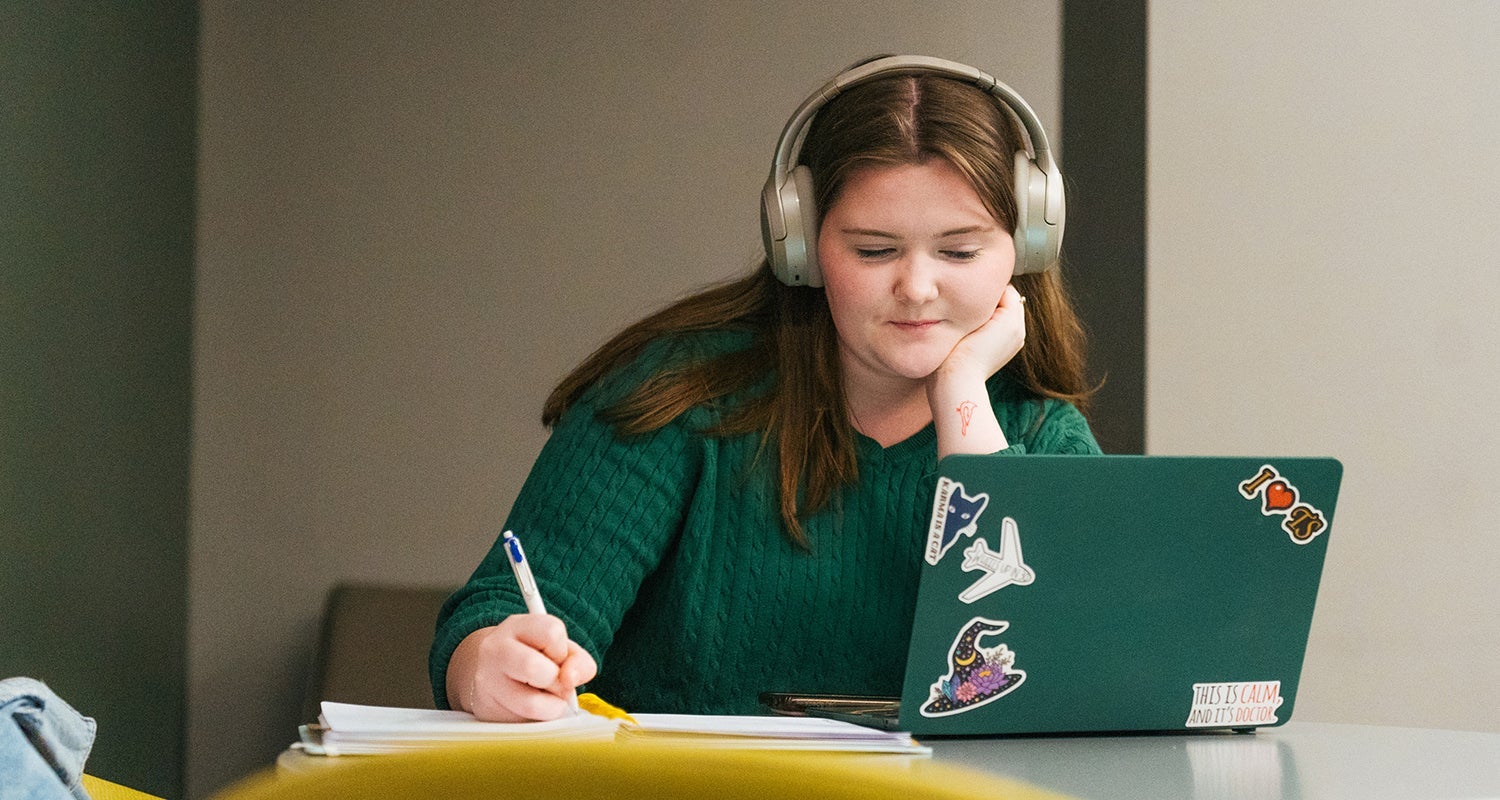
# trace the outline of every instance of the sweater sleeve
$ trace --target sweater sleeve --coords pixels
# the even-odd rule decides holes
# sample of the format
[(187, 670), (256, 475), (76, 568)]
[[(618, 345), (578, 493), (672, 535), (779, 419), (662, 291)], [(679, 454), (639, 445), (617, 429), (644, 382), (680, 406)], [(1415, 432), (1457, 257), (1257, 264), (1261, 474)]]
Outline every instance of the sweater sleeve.
[(1083, 455), (1098, 455), (1102, 452), (1083, 414), (1072, 403), (1056, 400), (1049, 400), (1042, 403), (1042, 419), (1032, 432), (1023, 439), (1027, 452), (1035, 454)]
[(1043, 401), (1033, 400), (1025, 404), (1026, 412), (1019, 415), (1020, 423), (1016, 432), (1006, 431), (1011, 445), (998, 453), (1005, 455), (1046, 454), (1057, 455), (1098, 455), (1102, 452), (1083, 414), (1071, 403), (1051, 399)]
[[(566, 623), (570, 637), (600, 661), (645, 578), (655, 569), (683, 524), (709, 441), (695, 433), (690, 415), (652, 433), (622, 438), (597, 413), (635, 385), (651, 366), (638, 363), (623, 375), (604, 380), (564, 415), (545, 444), (505, 523), (523, 541), (548, 612)], [(428, 664), (437, 707), (446, 708), (446, 668), (457, 645), (472, 632), (525, 610), (502, 546), (498, 540), (465, 585), (448, 599), (440, 613)]]

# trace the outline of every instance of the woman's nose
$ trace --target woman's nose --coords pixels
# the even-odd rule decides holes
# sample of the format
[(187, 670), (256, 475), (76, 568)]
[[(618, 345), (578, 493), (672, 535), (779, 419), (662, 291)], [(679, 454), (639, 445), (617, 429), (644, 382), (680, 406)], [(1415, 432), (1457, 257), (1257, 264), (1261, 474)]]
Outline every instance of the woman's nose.
[(926, 258), (919, 255), (907, 259), (898, 266), (893, 292), (899, 300), (912, 305), (919, 305), (935, 299), (938, 293), (935, 265)]

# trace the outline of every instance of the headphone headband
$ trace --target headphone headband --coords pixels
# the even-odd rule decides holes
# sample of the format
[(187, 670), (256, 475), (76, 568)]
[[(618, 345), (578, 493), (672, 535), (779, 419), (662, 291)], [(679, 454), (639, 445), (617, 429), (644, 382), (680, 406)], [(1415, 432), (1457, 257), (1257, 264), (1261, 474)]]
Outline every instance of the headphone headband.
[(804, 101), (789, 119), (778, 141), (770, 175), (762, 194), (762, 230), (767, 256), (779, 280), (789, 285), (822, 286), (822, 276), (816, 260), (817, 211), (813, 200), (810, 171), (796, 165), (807, 133), (817, 112), (848, 88), (891, 75), (933, 74), (966, 82), (997, 98), (1021, 124), (1031, 151), (1016, 152), (1017, 229), (1014, 235), (1017, 251), (1016, 274), (1038, 272), (1056, 265), (1065, 215), (1064, 185), (1044, 129), (1030, 105), (1010, 87), (981, 70), (960, 63), (924, 56), (889, 56), (872, 60), (840, 73)]

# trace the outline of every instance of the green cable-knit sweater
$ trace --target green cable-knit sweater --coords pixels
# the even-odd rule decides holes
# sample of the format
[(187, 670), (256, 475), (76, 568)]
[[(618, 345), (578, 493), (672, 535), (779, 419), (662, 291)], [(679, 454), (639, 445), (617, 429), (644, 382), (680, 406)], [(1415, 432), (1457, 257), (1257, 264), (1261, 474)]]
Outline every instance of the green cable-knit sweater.
[[(697, 433), (717, 421), (709, 409), (696, 409), (654, 433), (622, 439), (595, 415), (670, 358), (735, 351), (749, 344), (744, 336), (721, 334), (657, 344), (636, 362), (593, 387), (558, 423), (511, 509), (506, 525), (522, 539), (549, 612), (563, 619), (571, 637), (597, 659), (601, 672), (588, 688), (629, 711), (753, 714), (762, 690), (900, 695), (925, 529), (935, 488), (936, 436), (932, 425), (890, 448), (859, 436), (857, 481), (804, 524), (811, 551), (794, 546), (783, 532), (768, 457), (752, 468), (760, 441), (756, 433), (716, 439)], [(467, 634), (525, 610), (502, 547), (498, 543), (440, 613), (429, 662), (437, 706), (446, 707), (445, 672), (454, 649)], [(1004, 454), (1100, 452), (1083, 416), (1069, 403), (1033, 398), (1002, 374), (988, 381), (996, 413), (1010, 446)]]

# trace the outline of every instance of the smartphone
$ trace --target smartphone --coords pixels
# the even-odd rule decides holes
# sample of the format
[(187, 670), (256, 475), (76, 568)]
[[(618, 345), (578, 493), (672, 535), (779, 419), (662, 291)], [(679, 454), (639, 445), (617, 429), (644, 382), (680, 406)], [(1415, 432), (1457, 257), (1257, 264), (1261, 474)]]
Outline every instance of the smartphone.
[(879, 729), (894, 730), (897, 725), (900, 701), (898, 697), (837, 694), (809, 694), (782, 692), (762, 692), (759, 696), (760, 703), (775, 714), (794, 716), (807, 716), (833, 718)]

